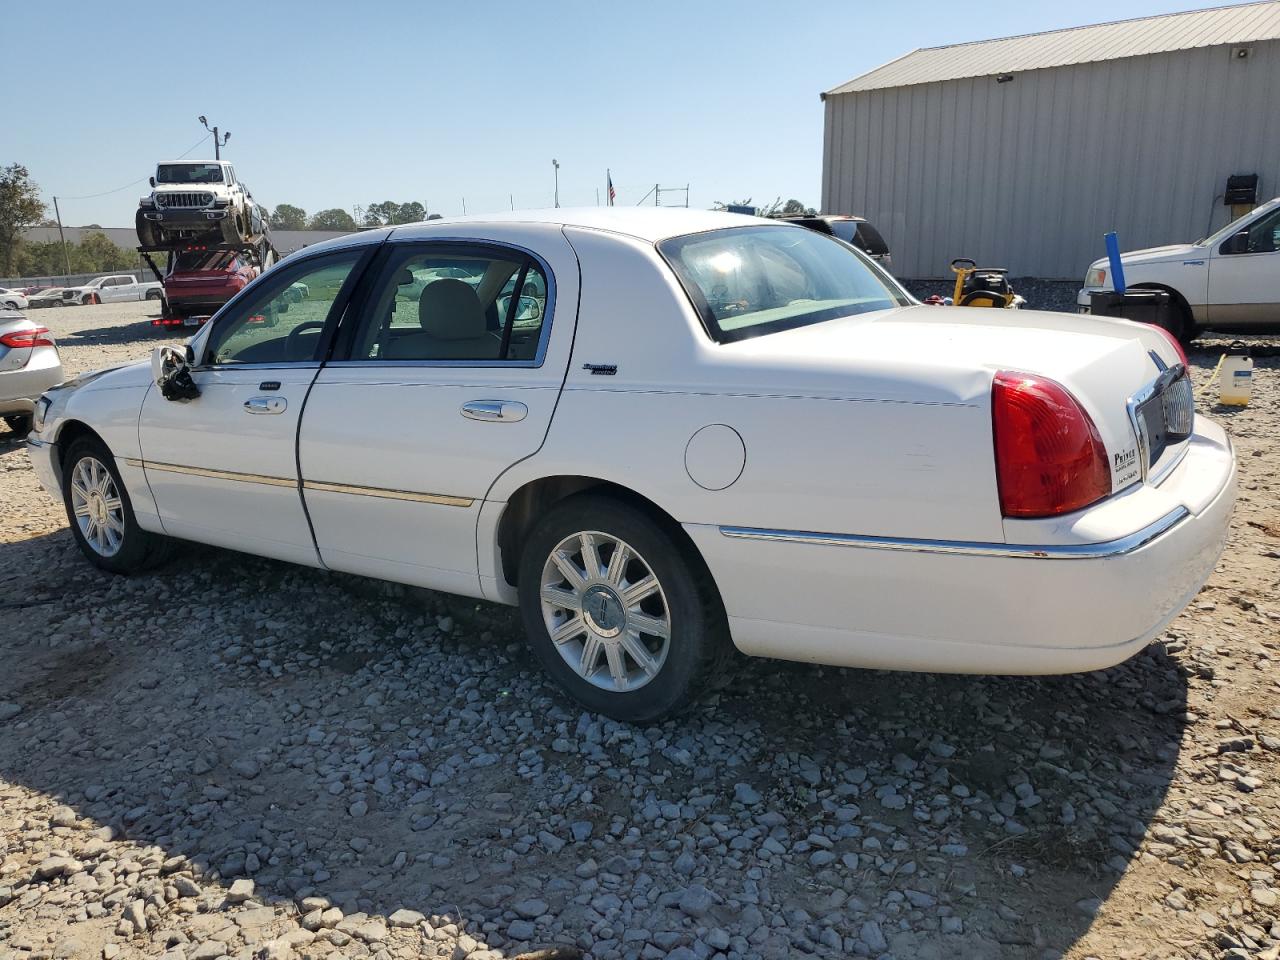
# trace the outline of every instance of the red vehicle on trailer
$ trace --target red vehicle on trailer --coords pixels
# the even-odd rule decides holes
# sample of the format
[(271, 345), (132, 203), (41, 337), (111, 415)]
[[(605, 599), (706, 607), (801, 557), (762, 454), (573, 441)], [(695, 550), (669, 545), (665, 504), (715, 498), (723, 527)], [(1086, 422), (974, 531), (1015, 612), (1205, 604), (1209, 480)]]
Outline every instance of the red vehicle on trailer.
[[(250, 243), (236, 244), (215, 243), (149, 247), (141, 246), (138, 250), (157, 277), (162, 278), (167, 309), (162, 316), (152, 320), (152, 326), (164, 328), (201, 325), (253, 280), (277, 261), (278, 255), (267, 233)], [(168, 253), (168, 265), (163, 271), (152, 257), (154, 253)]]
[(169, 304), (171, 316), (182, 318), (203, 315), (211, 315), (259, 274), (261, 270), (237, 252), (194, 246), (176, 254), (172, 268), (164, 280), (165, 294)]

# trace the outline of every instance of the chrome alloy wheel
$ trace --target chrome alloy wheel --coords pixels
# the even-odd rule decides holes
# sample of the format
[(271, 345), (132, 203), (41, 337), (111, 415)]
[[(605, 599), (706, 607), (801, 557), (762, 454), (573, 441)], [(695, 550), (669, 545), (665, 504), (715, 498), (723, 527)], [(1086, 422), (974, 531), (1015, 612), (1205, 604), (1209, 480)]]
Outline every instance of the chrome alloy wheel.
[(118, 553), (123, 543), (125, 526), (124, 508), (120, 494), (109, 470), (97, 459), (85, 456), (78, 461), (72, 472), (70, 497), (75, 518), (85, 542), (100, 556), (110, 557)]
[(578, 675), (597, 687), (616, 692), (631, 692), (644, 686), (660, 672), (669, 651), (671, 632), (670, 608), (657, 577), (643, 557), (624, 541), (606, 533), (587, 531), (567, 536), (551, 553), (544, 566), (540, 586), (541, 610), (550, 639), (561, 657)]

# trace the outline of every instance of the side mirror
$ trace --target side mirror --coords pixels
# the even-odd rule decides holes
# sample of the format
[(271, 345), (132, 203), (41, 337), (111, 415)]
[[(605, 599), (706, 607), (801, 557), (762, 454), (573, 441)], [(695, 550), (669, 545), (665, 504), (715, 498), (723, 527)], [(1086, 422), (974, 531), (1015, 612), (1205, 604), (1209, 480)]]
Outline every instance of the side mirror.
[(195, 356), (190, 345), (184, 345), (181, 349), (170, 346), (163, 346), (154, 348), (151, 359), (151, 370), (153, 379), (165, 399), (173, 401), (187, 401), (195, 399), (200, 395), (198, 387), (191, 378), (190, 369)]
[(153, 189), (156, 185), (156, 180), (154, 176), (150, 176), (149, 179), (149, 184)]
[(541, 306), (539, 302), (536, 298), (527, 296), (521, 296), (518, 302), (516, 320), (521, 321), (532, 321), (541, 318)]
[(1228, 239), (1224, 245), (1223, 252), (1227, 254), (1242, 254), (1248, 252), (1249, 238), (1249, 232), (1246, 230), (1242, 230)]

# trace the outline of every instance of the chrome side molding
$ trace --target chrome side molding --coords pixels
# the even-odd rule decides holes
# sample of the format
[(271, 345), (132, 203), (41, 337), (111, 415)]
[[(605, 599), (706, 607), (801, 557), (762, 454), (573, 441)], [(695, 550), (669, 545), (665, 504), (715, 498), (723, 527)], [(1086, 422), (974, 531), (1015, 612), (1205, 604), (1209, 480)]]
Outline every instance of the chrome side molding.
[(1082, 544), (1040, 545), (917, 539), (725, 526), (719, 527), (720, 533), (729, 538), (773, 541), (879, 550), (1005, 558), (1056, 559), (1099, 559), (1124, 555), (1134, 551), (1162, 535), (1190, 515), (1185, 507), (1179, 506), (1155, 522), (1125, 537), (1103, 542)]

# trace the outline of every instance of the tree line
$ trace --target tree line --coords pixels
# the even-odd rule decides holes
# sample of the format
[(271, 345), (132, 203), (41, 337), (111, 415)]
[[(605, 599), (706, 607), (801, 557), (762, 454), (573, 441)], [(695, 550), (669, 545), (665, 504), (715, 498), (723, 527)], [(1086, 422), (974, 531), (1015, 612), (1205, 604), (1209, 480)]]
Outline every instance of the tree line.
[[(269, 223), (274, 230), (339, 230), (354, 231), (359, 229), (419, 222), (429, 218), (424, 204), (416, 201), (400, 202), (389, 200), (370, 204), (363, 208), (359, 223), (350, 212), (341, 208), (329, 208), (310, 215), (302, 208), (291, 204), (281, 204), (276, 206), (269, 216)], [(432, 215), (430, 219), (438, 219), (438, 215)]]

